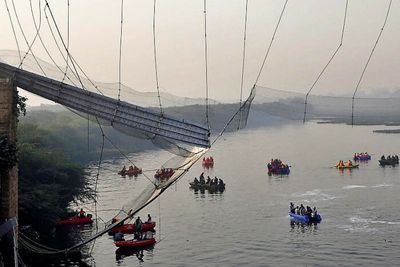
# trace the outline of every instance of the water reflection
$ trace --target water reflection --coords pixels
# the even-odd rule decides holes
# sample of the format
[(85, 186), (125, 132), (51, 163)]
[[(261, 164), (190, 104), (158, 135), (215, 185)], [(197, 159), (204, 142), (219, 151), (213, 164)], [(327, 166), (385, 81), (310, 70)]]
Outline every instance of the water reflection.
[(121, 264), (127, 257), (136, 256), (138, 260), (140, 263), (145, 261), (143, 256), (145, 256), (144, 251), (146, 251), (146, 260), (152, 260), (153, 256), (153, 252), (154, 246), (150, 247), (146, 249), (128, 248), (119, 248), (115, 251), (116, 257), (116, 263)]
[(293, 233), (304, 233), (308, 232), (313, 233), (317, 231), (318, 229), (318, 223), (315, 222), (311, 223), (305, 223), (293, 220), (290, 220), (290, 228), (291, 226), (290, 232)]

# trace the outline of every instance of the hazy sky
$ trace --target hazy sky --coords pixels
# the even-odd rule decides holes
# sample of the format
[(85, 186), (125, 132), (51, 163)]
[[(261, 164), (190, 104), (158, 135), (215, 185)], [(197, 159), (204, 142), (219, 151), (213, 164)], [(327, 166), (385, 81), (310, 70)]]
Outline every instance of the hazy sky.
[[(345, 0), (290, 0), (287, 7), (265, 68), (258, 84), (278, 89), (306, 92), (339, 43), (344, 12)], [(204, 97), (204, 33), (203, 0), (157, 0), (157, 32), (159, 79), (162, 90), (182, 96)], [(118, 66), (120, 13), (120, 1), (114, 0), (70, 0), (70, 51), (93, 80), (112, 82), (118, 81)], [(240, 91), (240, 77), (242, 54), (245, 0), (208, 0), (208, 10), (209, 86), (211, 99), (238, 99)], [(383, 0), (350, 0), (343, 46), (312, 93), (319, 94), (352, 94), (365, 63), (381, 28), (389, 1)], [(123, 42), (123, 52), (122, 83), (140, 91), (155, 91), (152, 28), (153, 0), (131, 0), (125, 2)], [(373, 88), (400, 88), (400, 1), (394, 0), (386, 27), (360, 87), (360, 91)], [(284, 2), (283, 0), (249, 0), (246, 70), (244, 93), (248, 93), (254, 82)], [(4, 1), (0, 1), (0, 49), (16, 49)], [(29, 40), (33, 39), (35, 33), (28, 0), (14, 0), (20, 20)], [(51, 1), (51, 6), (63, 34), (66, 39), (67, 1)], [(63, 64), (52, 39), (43, 13), (44, 1), (42, 0), (42, 34), (50, 50), (59, 63)], [(33, 49), (40, 58), (50, 62), (38, 41)], [(20, 44), (23, 50), (27, 48), (18, 29)], [(37, 17), (39, 0), (32, 0)], [(11, 0), (7, 0), (14, 19)], [(30, 101), (31, 105), (40, 103), (36, 101)]]

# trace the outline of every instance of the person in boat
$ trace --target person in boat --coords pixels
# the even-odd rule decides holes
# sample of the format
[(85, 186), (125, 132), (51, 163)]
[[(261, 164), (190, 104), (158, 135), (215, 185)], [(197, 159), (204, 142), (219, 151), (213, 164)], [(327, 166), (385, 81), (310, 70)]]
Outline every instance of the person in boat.
[(289, 209), (291, 213), (295, 213), (295, 208), (293, 203), (291, 201), (290, 204)]
[(396, 161), (399, 161), (399, 159), (398, 155), (395, 155), (394, 157)]
[(126, 172), (126, 167), (125, 164), (120, 172), (123, 176)]
[(201, 179), (199, 180), (204, 179), (204, 172), (202, 172), (199, 177)]
[(138, 240), (141, 240), (142, 238), (142, 234), (141, 229), (142, 231), (142, 225), (143, 223), (139, 216), (138, 216), (136, 220), (135, 221), (135, 235)]
[(223, 186), (224, 184), (223, 180), (219, 178), (218, 180), (218, 184), (219, 186)]
[(133, 166), (131, 164), (128, 169), (128, 172), (133, 172), (134, 170)]
[(148, 217), (146, 222), (149, 223), (153, 222), (152, 221), (152, 219), (149, 213), (148, 216)]
[(206, 184), (211, 184), (211, 179), (208, 175), (206, 182)]
[(117, 231), (119, 232), (115, 233), (114, 237), (114, 241), (125, 241), (124, 236), (124, 235), (121, 231)]
[(212, 164), (213, 162), (214, 161), (212, 156), (210, 156), (209, 160)]
[(214, 179), (214, 184), (218, 185), (218, 178), (216, 176)]
[(351, 160), (350, 159), (347, 163), (347, 166), (350, 167), (353, 165)]
[(86, 212), (81, 208), (79, 212), (79, 216), (78, 214), (79, 218), (85, 218), (86, 216), (85, 217)]
[(315, 218), (317, 218), (318, 213), (316, 207), (314, 207), (312, 211), (312, 216)]
[(199, 182), (196, 176), (194, 179), (194, 184), (197, 185), (199, 184)]
[(303, 205), (304, 204), (301, 204), (299, 209), (300, 211), (300, 215), (304, 215), (304, 211), (305, 209)]
[(381, 157), (381, 160), (385, 160), (385, 156), (383, 154)]
[(204, 185), (205, 183), (204, 176), (200, 176), (200, 184)]

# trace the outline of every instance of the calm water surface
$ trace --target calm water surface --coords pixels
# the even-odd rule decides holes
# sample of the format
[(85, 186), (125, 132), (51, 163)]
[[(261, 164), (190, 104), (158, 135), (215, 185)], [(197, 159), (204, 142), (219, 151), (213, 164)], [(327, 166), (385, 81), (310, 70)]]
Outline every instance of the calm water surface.
[[(173, 186), (139, 215), (145, 218), (149, 212), (158, 224), (156, 237), (159, 241), (153, 249), (128, 255), (117, 254), (110, 236), (103, 236), (96, 243), (92, 255), (95, 266), (400, 266), (400, 230), (399, 195), (400, 183), (399, 168), (379, 168), (377, 160), (382, 154), (400, 154), (400, 135), (374, 134), (371, 130), (383, 127), (333, 125), (308, 123), (258, 129), (250, 129), (234, 134), (229, 134), (212, 148), (209, 154), (213, 156), (216, 163), (209, 175), (221, 177), (227, 184), (225, 192), (216, 194), (193, 192), (187, 183), (202, 172), (201, 164), (197, 163), (177, 185)], [(128, 165), (123, 159), (106, 160), (99, 182), (99, 217), (109, 220), (122, 205), (139, 194), (149, 182), (142, 176), (135, 178), (122, 178), (116, 174), (123, 164)], [(287, 216), (289, 201), (318, 207), (324, 220), (316, 226), (292, 226)], [(157, 168), (171, 156), (165, 151), (154, 151), (130, 156), (134, 162), (146, 169)], [(368, 163), (361, 163), (359, 169), (341, 172), (331, 167), (340, 159), (349, 160), (355, 152), (372, 152), (372, 160)], [(267, 177), (265, 163), (272, 158), (280, 158), (292, 166), (290, 175), (282, 177)]]

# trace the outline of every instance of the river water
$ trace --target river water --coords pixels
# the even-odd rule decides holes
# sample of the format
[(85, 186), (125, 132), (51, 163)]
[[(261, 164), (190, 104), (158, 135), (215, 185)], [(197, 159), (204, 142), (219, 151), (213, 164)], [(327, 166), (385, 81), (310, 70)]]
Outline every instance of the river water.
[[(215, 166), (208, 175), (221, 177), (226, 182), (226, 190), (222, 193), (195, 192), (189, 188), (188, 182), (203, 171), (200, 161), (177, 184), (169, 189), (157, 200), (139, 214), (144, 219), (149, 212), (157, 223), (156, 244), (153, 249), (136, 252), (131, 255), (119, 255), (110, 236), (104, 236), (96, 241), (92, 255), (92, 263), (96, 266), (400, 266), (400, 221), (399, 202), (400, 183), (399, 168), (380, 167), (377, 160), (381, 155), (400, 153), (399, 135), (371, 133), (373, 129), (383, 129), (378, 126), (358, 126), (353, 128), (345, 125), (288, 123), (280, 126), (244, 130), (234, 134), (227, 134), (209, 151), (215, 160)], [(139, 194), (149, 181), (141, 175), (136, 178), (122, 178), (116, 174), (123, 164), (129, 165), (125, 159), (105, 160), (98, 184), (99, 200), (98, 215), (108, 221), (122, 205)], [(317, 207), (323, 218), (322, 222), (316, 226), (291, 225), (287, 214), (290, 201)], [(166, 151), (152, 151), (129, 156), (133, 162), (146, 169), (157, 168), (171, 156)], [(372, 160), (367, 163), (361, 163), (360, 168), (352, 171), (340, 171), (332, 167), (340, 159), (349, 160), (355, 151), (372, 153)], [(279, 158), (291, 165), (290, 176), (267, 177), (266, 164), (271, 158)]]

